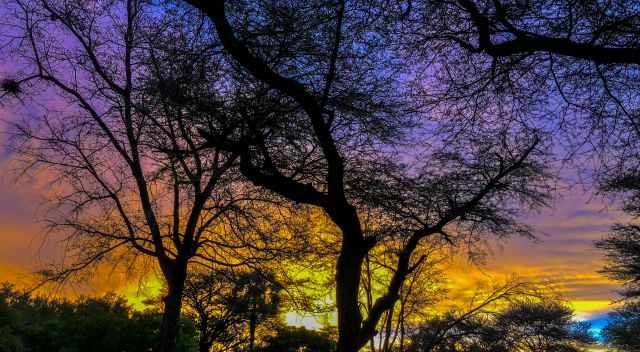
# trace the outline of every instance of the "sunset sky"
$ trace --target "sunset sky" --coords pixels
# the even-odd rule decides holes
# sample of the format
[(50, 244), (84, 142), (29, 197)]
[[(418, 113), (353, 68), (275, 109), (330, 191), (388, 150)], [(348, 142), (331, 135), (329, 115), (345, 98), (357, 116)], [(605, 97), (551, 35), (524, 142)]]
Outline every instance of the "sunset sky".
[[(514, 274), (524, 280), (545, 283), (570, 301), (577, 314), (577, 318), (592, 320), (596, 328), (602, 325), (608, 311), (612, 309), (611, 300), (616, 298), (617, 285), (596, 272), (602, 267), (602, 256), (593, 246), (593, 241), (601, 238), (610, 226), (623, 216), (616, 210), (616, 204), (606, 202), (596, 196), (584, 192), (582, 187), (575, 186), (556, 193), (552, 208), (526, 217), (525, 221), (533, 225), (539, 234), (539, 241), (516, 238), (499, 244), (495, 243), (485, 265), (477, 266), (460, 258), (451, 264), (448, 272), (452, 299), (461, 299), (480, 282), (503, 280)], [(41, 179), (24, 179), (16, 184), (10, 167), (11, 153), (3, 146), (0, 171), (0, 280), (8, 280), (25, 286), (32, 282), (27, 273), (43, 266), (51, 257), (61, 254), (55, 245), (43, 242), (41, 227), (36, 221), (44, 185)], [(102, 276), (94, 287), (80, 289), (82, 294), (100, 294), (115, 288), (132, 298), (139, 292), (136, 284), (119, 282), (115, 279), (107, 282)], [(6, 108), (0, 108), (0, 117), (6, 121), (13, 119), (15, 115)], [(310, 325), (310, 319), (290, 317), (290, 322)], [(2, 134), (3, 145), (6, 141), (6, 134)], [(2, 130), (6, 132), (6, 124), (2, 124)]]
[(640, 202), (639, 123), (640, 12), (623, 2), (589, 4), (467, 0), (402, 2), (297, 1), (154, 1), (0, 0), (0, 111), (0, 316), (0, 346), (18, 350), (144, 350), (166, 352), (223, 350), (345, 352), (523, 350), (623, 351), (639, 344), (638, 258)]
[[(539, 236), (538, 241), (518, 238), (493, 244), (493, 249), (484, 265), (470, 264), (460, 257), (453, 262), (448, 273), (452, 300), (461, 299), (479, 283), (503, 280), (514, 275), (524, 280), (547, 284), (572, 303), (578, 318), (593, 321), (596, 328), (601, 327), (608, 311), (612, 309), (612, 304), (619, 286), (598, 273), (602, 266), (603, 257), (593, 246), (593, 241), (602, 238), (612, 224), (623, 219), (616, 205), (584, 191), (580, 184), (557, 192), (554, 196), (553, 207), (540, 213), (530, 214), (524, 220), (534, 226)], [(57, 246), (43, 241), (42, 226), (37, 221), (42, 192), (46, 188), (42, 179), (24, 179), (15, 183), (15, 173), (11, 172), (11, 154), (6, 147), (6, 122), (20, 117), (14, 108), (0, 107), (0, 146), (0, 231), (0, 281), (11, 281), (20, 286), (27, 286), (33, 283), (30, 273), (40, 268), (52, 258), (62, 254)], [(138, 294), (137, 283), (124, 283), (116, 278), (110, 280), (102, 276), (93, 285), (79, 289), (78, 294), (99, 294), (115, 289), (123, 293), (136, 302), (141, 302), (133, 298)], [(290, 317), (290, 322), (313, 325), (309, 319)], [(14, 71), (16, 67), (0, 67), (0, 75)], [(157, 290), (157, 285), (152, 284), (151, 290)], [(63, 104), (58, 101), (51, 101), (55, 105)]]

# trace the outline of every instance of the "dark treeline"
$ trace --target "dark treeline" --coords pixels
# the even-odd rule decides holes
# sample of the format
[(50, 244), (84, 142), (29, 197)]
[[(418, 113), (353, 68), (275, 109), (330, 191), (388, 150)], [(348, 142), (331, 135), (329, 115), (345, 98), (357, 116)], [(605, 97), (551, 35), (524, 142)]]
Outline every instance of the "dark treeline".
[[(125, 299), (114, 294), (109, 294), (99, 298), (81, 298), (76, 300), (50, 299), (32, 296), (5, 284), (0, 291), (0, 352), (75, 352), (85, 351), (108, 352), (118, 351), (122, 352), (153, 351), (158, 347), (162, 317), (161, 307), (151, 304), (144, 310), (134, 310)], [(182, 352), (221, 351), (246, 351), (267, 352), (284, 351), (297, 352), (302, 348), (308, 351), (329, 352), (335, 348), (335, 342), (326, 334), (299, 328), (287, 327), (278, 320), (270, 322), (269, 332), (261, 336), (259, 345), (254, 348), (248, 344), (249, 330), (248, 324), (243, 327), (236, 326), (230, 336), (219, 336), (202, 335), (199, 329), (200, 320), (198, 316), (186, 313), (179, 323), (179, 337), (176, 342), (177, 350)], [(223, 325), (223, 320), (212, 314), (209, 318), (212, 324)], [(203, 350), (203, 343), (208, 345)]]
[[(52, 178), (44, 220), (48, 235), (65, 244), (65, 259), (40, 271), (44, 283), (66, 283), (104, 266), (155, 271), (165, 284), (156, 351), (176, 352), (183, 317), (197, 325), (200, 350), (244, 348), (257, 351), (262, 327), (278, 311), (281, 299), (297, 310), (316, 310), (307, 292), (309, 283), (288, 270), (332, 272), (324, 286), (334, 297), (327, 305), (338, 313), (333, 345), (321, 339), (313, 343), (340, 352), (434, 349), (433, 336), (450, 350), (491, 351), (568, 350), (586, 342), (583, 329), (570, 324), (570, 312), (561, 306), (519, 302), (492, 315), (485, 306), (434, 318), (430, 310), (447, 296), (441, 288), (442, 264), (459, 254), (475, 261), (487, 253), (487, 245), (515, 236), (535, 237), (536, 230), (521, 220), (523, 215), (549, 206), (558, 182), (558, 168), (572, 166), (594, 193), (620, 198), (624, 211), (636, 219), (640, 208), (638, 69), (640, 5), (636, 1), (510, 0), (406, 0), (388, 1), (306, 0), (170, 1), (134, 0), (3, 0), (3, 49), (16, 71), (2, 78), (2, 103), (20, 112), (9, 128), (11, 159), (22, 177), (45, 175)], [(631, 350), (640, 348), (627, 329), (637, 328), (640, 228), (632, 222), (617, 225), (597, 245), (609, 259), (603, 273), (624, 284), (624, 303), (603, 335), (610, 347)], [(283, 339), (297, 340), (309, 332), (281, 329)], [(510, 293), (488, 292), (489, 297), (513, 297)], [(247, 331), (246, 340), (237, 341), (238, 330)], [(509, 319), (529, 328), (519, 332)], [(499, 336), (500, 344), (486, 338)]]
[[(15, 290), (10, 285), (4, 285), (0, 291), (0, 351), (6, 352), (49, 351), (149, 351), (156, 347), (162, 314), (158, 310), (134, 311), (124, 299), (115, 295), (107, 295), (101, 298), (82, 298), (75, 301), (34, 297), (26, 293)], [(193, 322), (188, 319), (183, 319), (180, 324), (180, 337), (177, 341), (177, 351), (197, 351), (197, 333)]]
[[(151, 351), (158, 347), (163, 312), (157, 302), (149, 301), (146, 309), (133, 309), (125, 299), (114, 294), (108, 294), (100, 298), (81, 298), (76, 300), (50, 299), (30, 295), (5, 284), (0, 292), (0, 352)], [(582, 351), (581, 346), (587, 346), (595, 342), (587, 324), (573, 322), (573, 311), (560, 301), (527, 299), (512, 302), (497, 310), (452, 311), (446, 314), (436, 316), (413, 327), (402, 350), (417, 352), (429, 351), (438, 352), (473, 351), (499, 352), (514, 351), (531, 352)], [(255, 298), (255, 290), (237, 290), (237, 285), (246, 286), (246, 280), (241, 278), (237, 283), (227, 285), (235, 300), (190, 301), (185, 304), (187, 308), (179, 324), (179, 337), (176, 343), (177, 351), (190, 352), (229, 351), (284, 352), (330, 352), (336, 349), (335, 333), (331, 331), (318, 332), (285, 325), (277, 315), (277, 303), (272, 300)], [(260, 300), (262, 314), (256, 314), (254, 310)], [(400, 351), (399, 347), (394, 344), (389, 346), (388, 351)], [(255, 324), (266, 325), (256, 335)], [(211, 291), (207, 289), (200, 293), (208, 297)], [(203, 278), (199, 277), (195, 284), (202, 284)], [(209, 329), (202, 329), (206, 319)], [(224, 293), (216, 297), (228, 297)]]
[(534, 302), (524, 301), (511, 304), (501, 310), (488, 314), (465, 317), (461, 318), (460, 314), (448, 314), (428, 322), (420, 328), (413, 337), (409, 351), (433, 351), (443, 352), (466, 351), (564, 351), (568, 352), (584, 350), (580, 347), (587, 346), (595, 342), (588, 324), (574, 322), (572, 309), (557, 302), (551, 301)]

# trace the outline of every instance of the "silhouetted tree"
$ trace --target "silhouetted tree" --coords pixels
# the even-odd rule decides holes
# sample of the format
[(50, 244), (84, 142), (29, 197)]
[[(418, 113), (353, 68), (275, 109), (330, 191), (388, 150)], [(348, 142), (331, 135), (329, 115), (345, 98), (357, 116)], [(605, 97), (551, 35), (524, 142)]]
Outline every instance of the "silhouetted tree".
[[(636, 2), (623, 0), (600, 2), (494, 0), (490, 1), (454, 0), (447, 1), (419, 2), (403, 15), (408, 26), (407, 47), (412, 54), (432, 58), (447, 70), (430, 81), (442, 84), (429, 95), (429, 101), (446, 111), (464, 111), (476, 117), (494, 110), (508, 111), (510, 119), (538, 125), (554, 132), (561, 132), (557, 140), (569, 152), (567, 156), (583, 158), (587, 152), (589, 175), (604, 194), (622, 197), (623, 209), (635, 219), (638, 215), (640, 182), (640, 118), (638, 67), (640, 63), (640, 11)], [(605, 238), (596, 244), (608, 257), (603, 273), (625, 284), (624, 296), (628, 301), (638, 296), (640, 245), (637, 226), (633, 223), (616, 224)], [(618, 327), (626, 320), (620, 319)]]
[(200, 333), (199, 342), (201, 352), (209, 352), (215, 343), (217, 351), (233, 350), (239, 346), (247, 344), (250, 351), (254, 349), (256, 327), (268, 319), (274, 317), (278, 314), (279, 310), (281, 288), (271, 273), (263, 271), (235, 271), (231, 269), (223, 269), (204, 273), (194, 273), (188, 278), (185, 290), (185, 307), (193, 314)]
[[(617, 148), (624, 147), (624, 141), (637, 140), (637, 104), (632, 95), (638, 91), (636, 66), (640, 63), (640, 36), (638, 30), (638, 10), (632, 1), (618, 0), (601, 3), (594, 2), (578, 3), (568, 0), (540, 0), (524, 2), (512, 0), (440, 0), (436, 1), (411, 1), (412, 6), (404, 12), (396, 10), (407, 29), (405, 40), (410, 54), (435, 59), (445, 70), (430, 74), (446, 84), (429, 91), (435, 95), (444, 94), (455, 109), (469, 103), (465, 111), (479, 116), (488, 109), (502, 107), (505, 114), (514, 114), (519, 109), (531, 119), (543, 118), (551, 125), (573, 129), (569, 135), (587, 137), (592, 133), (599, 132), (591, 142)], [(551, 122), (546, 112), (560, 114), (561, 124)], [(575, 117), (584, 117), (583, 121), (576, 121)]]
[[(630, 338), (637, 329), (636, 319), (640, 318), (639, 311), (637, 306), (640, 298), (640, 227), (633, 223), (623, 224), (619, 223), (614, 225), (608, 235), (601, 240), (596, 242), (595, 246), (605, 254), (606, 263), (601, 272), (623, 285), (622, 295), (625, 302), (625, 306), (612, 314), (612, 321), (608, 326), (606, 338), (612, 345), (625, 346), (622, 350), (631, 350), (631, 348), (640, 348), (640, 343)], [(624, 194), (624, 210), (636, 220), (640, 214), (640, 175), (635, 170), (631, 172), (628, 171), (609, 180), (606, 186), (605, 190), (609, 192), (616, 192)], [(628, 326), (624, 327), (628, 322)]]
[(595, 340), (582, 325), (575, 325), (573, 321), (573, 310), (562, 303), (546, 300), (542, 302), (517, 302), (499, 313), (495, 319), (495, 325), (502, 333), (508, 345), (508, 350), (517, 351), (550, 351), (577, 350), (573, 343), (594, 343)]
[(274, 316), (279, 312), (280, 298), (280, 291), (282, 288), (276, 281), (274, 276), (266, 272), (253, 271), (241, 278), (241, 282), (245, 287), (246, 291), (242, 301), (249, 327), (249, 351), (254, 351), (256, 336), (256, 331), (259, 325), (270, 317)]
[(239, 299), (241, 288), (236, 287), (236, 282), (225, 272), (221, 271), (208, 274), (193, 273), (188, 276), (184, 294), (184, 308), (188, 314), (193, 316), (199, 330), (199, 352), (210, 352), (214, 344), (219, 346), (218, 350), (223, 351), (233, 348), (244, 342), (244, 328), (242, 315), (236, 305)]
[(562, 303), (549, 300), (535, 302), (526, 300), (513, 302), (505, 308), (497, 312), (475, 312), (460, 320), (460, 314), (450, 313), (432, 320), (422, 327), (412, 339), (411, 351), (490, 351), (494, 352), (503, 351), (518, 351), (523, 352), (546, 351), (582, 351), (581, 346), (594, 343), (595, 339), (588, 331), (589, 327), (583, 323), (573, 323), (573, 311)]
[[(444, 265), (448, 254), (444, 244), (437, 241), (433, 243), (424, 243), (414, 254), (422, 259), (420, 263), (412, 273), (408, 276), (399, 292), (399, 298), (396, 304), (384, 314), (376, 330), (376, 335), (371, 338), (369, 348), (373, 351), (389, 352), (396, 349), (402, 351), (406, 345), (407, 332), (413, 329), (416, 323), (430, 316), (436, 304), (446, 298)], [(382, 253), (371, 252), (366, 259), (362, 285), (366, 303), (365, 311), (371, 310), (373, 303), (373, 297), (382, 294), (378, 291), (386, 289), (386, 281), (396, 258), (388, 246), (377, 249)]]
[[(589, 61), (599, 65), (614, 64), (640, 64), (640, 40), (638, 36), (638, 9), (633, 7), (633, 1), (619, 0), (606, 3), (575, 3), (564, 0), (540, 0), (524, 3), (508, 0), (481, 1), (467, 0), (454, 0), (452, 1), (436, 1), (426, 4), (443, 11), (451, 11), (463, 16), (452, 21), (445, 27), (437, 27), (442, 30), (440, 38), (452, 41), (463, 48), (472, 52), (487, 54), (495, 58), (538, 56), (542, 60), (552, 60), (545, 53)], [(560, 16), (550, 16), (547, 11), (552, 9)], [(437, 25), (447, 25), (443, 21), (438, 21)], [(425, 27), (426, 32), (433, 30)]]
[(625, 287), (624, 296), (630, 300), (637, 299), (640, 295), (640, 230), (637, 225), (631, 224), (627, 225), (623, 224), (619, 224), (614, 226), (610, 234), (602, 240), (597, 242), (596, 245), (599, 249), (603, 250), (607, 258), (607, 263), (603, 271), (608, 276), (623, 283)]
[(605, 343), (610, 347), (623, 351), (629, 351), (631, 352), (640, 351), (640, 311), (637, 303), (628, 303), (621, 308), (617, 309), (609, 315), (609, 319), (607, 324), (602, 330), (601, 335)]
[[(231, 138), (215, 128), (203, 127), (200, 131), (209, 144), (239, 154), (241, 173), (256, 185), (268, 190), (293, 203), (320, 208), (340, 231), (341, 245), (335, 271), (339, 337), (337, 349), (341, 352), (357, 351), (369, 341), (384, 313), (395, 305), (404, 282), (420, 260), (412, 255), (423, 239), (438, 236), (452, 242), (477, 243), (478, 238), (486, 234), (529, 234), (529, 230), (513, 221), (516, 203), (537, 206), (544, 204), (542, 164), (537, 162), (541, 150), (538, 137), (522, 134), (515, 140), (510, 133), (513, 129), (502, 126), (490, 132), (474, 131), (473, 138), (438, 139), (418, 120), (420, 107), (409, 99), (415, 93), (405, 78), (411, 75), (411, 66), (400, 60), (390, 40), (377, 32), (392, 33), (394, 28), (384, 28), (386, 17), (369, 4), (339, 1), (244, 2), (186, 0), (211, 20), (216, 34), (231, 62), (240, 68), (238, 78), (248, 87), (265, 86), (263, 94), (252, 96), (241, 114), (245, 123)], [(395, 241), (403, 245), (395, 252), (396, 262), (385, 292), (376, 299), (365, 318), (361, 309), (360, 298), (363, 264), (371, 248)], [(434, 147), (427, 153), (427, 143)], [(411, 139), (425, 142), (412, 144)]]
[[(162, 313), (153, 310), (135, 311), (121, 298), (114, 295), (107, 295), (101, 298), (82, 298), (77, 301), (71, 301), (33, 297), (28, 294), (17, 291), (6, 284), (0, 291), (0, 342), (0, 349), (4, 352), (38, 351), (149, 351), (155, 348), (160, 337), (159, 333), (162, 320)], [(197, 333), (192, 321), (183, 319), (179, 322), (180, 337), (177, 341), (177, 351), (195, 352), (197, 348)]]
[[(452, 310), (441, 316), (426, 316), (412, 329), (413, 335), (417, 334), (421, 337), (417, 340), (421, 349), (427, 351), (456, 343), (458, 338), (463, 338), (468, 331), (472, 337), (478, 334), (472, 329), (479, 327), (481, 323), (486, 321), (488, 312), (496, 311), (501, 307), (529, 297), (537, 297), (539, 294), (536, 289), (526, 282), (522, 282), (514, 278), (505, 283), (496, 285), (488, 288), (478, 287), (476, 291), (469, 299), (462, 308)], [(414, 335), (412, 342), (415, 348), (416, 339)], [(426, 326), (419, 326), (426, 321)]]
[(264, 342), (264, 346), (256, 349), (257, 352), (301, 352), (305, 351), (312, 352), (330, 352), (335, 350), (337, 344), (330, 337), (323, 333), (309, 330), (303, 327), (281, 327), (276, 330), (276, 335), (267, 337)]
[[(477, 116), (497, 107), (510, 111), (512, 118), (524, 119), (565, 131), (557, 140), (573, 151), (592, 151), (599, 160), (595, 176), (602, 192), (624, 196), (626, 211), (634, 217), (638, 215), (640, 181), (638, 152), (640, 148), (639, 108), (637, 97), (640, 92), (637, 76), (640, 62), (640, 34), (638, 27), (640, 12), (634, 1), (583, 2), (538, 0), (525, 2), (506, 0), (479, 1), (471, 0), (417, 2), (405, 19), (414, 33), (406, 40), (414, 54), (431, 47), (436, 49), (432, 57), (448, 68), (447, 73), (435, 79), (445, 84), (441, 92), (433, 94), (434, 100), (442, 99), (443, 109), (475, 110)], [(639, 264), (633, 252), (636, 227), (619, 224), (614, 227), (611, 236), (598, 244), (613, 261), (604, 271), (628, 283), (634, 278), (629, 269)], [(563, 141), (567, 137), (573, 144)]]
[(502, 111), (502, 118), (536, 126), (558, 134), (556, 140), (568, 157), (578, 156), (596, 160), (588, 165), (590, 174), (605, 191), (613, 190), (622, 191), (619, 180), (637, 178), (640, 133), (639, 106), (636, 98), (640, 89), (637, 79), (640, 47), (638, 24), (640, 12), (634, 1), (621, 0), (577, 3), (569, 0), (539, 0), (526, 2), (511, 0), (444, 0), (414, 2), (401, 20), (407, 26), (405, 41), (408, 54), (436, 64), (425, 68), (423, 78), (429, 82), (425, 92), (425, 103), (437, 105), (442, 112), (463, 111), (462, 116), (473, 116), (476, 123), (483, 123), (494, 117), (491, 112)]
[[(62, 234), (67, 252), (64, 263), (43, 271), (50, 280), (63, 281), (108, 261), (138, 269), (146, 263), (159, 267), (168, 288), (164, 303), (164, 314), (159, 351), (174, 351), (185, 279), (190, 265), (208, 266), (226, 264), (240, 265), (246, 261), (245, 253), (273, 257), (273, 252), (256, 250), (265, 247), (264, 238), (279, 232), (275, 227), (267, 229), (257, 205), (249, 200), (261, 197), (248, 184), (239, 180), (236, 168), (238, 155), (218, 148), (199, 148), (205, 141), (189, 122), (192, 104), (183, 93), (196, 90), (211, 99), (224, 89), (215, 84), (221, 69), (215, 59), (210, 59), (211, 45), (207, 28), (195, 18), (183, 18), (169, 7), (153, 6), (152, 2), (140, 0), (78, 2), (74, 0), (17, 0), (8, 2), (6, 12), (12, 14), (11, 33), (16, 35), (16, 56), (24, 68), (13, 80), (4, 80), (3, 90), (28, 98), (32, 107), (40, 97), (36, 92), (45, 90), (44, 99), (56, 95), (65, 106), (60, 110), (42, 100), (43, 108), (14, 126), (13, 150), (24, 172), (45, 172), (53, 178), (52, 203), (46, 218), (50, 233)], [(207, 124), (224, 129), (234, 125), (232, 119), (215, 119), (208, 115)]]

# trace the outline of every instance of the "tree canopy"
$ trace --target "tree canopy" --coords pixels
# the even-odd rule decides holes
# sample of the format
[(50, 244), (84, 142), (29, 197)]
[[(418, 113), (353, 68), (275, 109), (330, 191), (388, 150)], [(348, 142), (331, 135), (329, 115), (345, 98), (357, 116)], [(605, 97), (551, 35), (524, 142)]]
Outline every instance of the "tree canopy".
[[(627, 214), (638, 217), (640, 187), (638, 82), (640, 5), (633, 1), (576, 2), (572, 0), (405, 0), (391, 1), (301, 0), (173, 1), (127, 0), (7, 0), (9, 41), (1, 46), (15, 56), (19, 69), (1, 80), (2, 100), (31, 106), (27, 116), (12, 124), (10, 147), (22, 174), (47, 174), (53, 181), (45, 219), (50, 235), (60, 235), (66, 245), (65, 260), (42, 271), (46, 280), (64, 282), (105, 264), (158, 272), (167, 287), (162, 300), (159, 352), (176, 352), (183, 313), (196, 323), (201, 349), (312, 349), (354, 352), (367, 348), (388, 352), (397, 346), (428, 350), (433, 337), (442, 350), (540, 351), (570, 350), (587, 338), (583, 326), (573, 325), (571, 309), (555, 302), (518, 302), (494, 314), (451, 314), (426, 323), (412, 336), (406, 323), (410, 314), (425, 319), (424, 308), (436, 301), (439, 262), (463, 251), (473, 259), (485, 251), (488, 240), (500, 242), (511, 236), (535, 237), (536, 230), (523, 221), (523, 215), (550, 205), (559, 158), (579, 166), (599, 193), (621, 197)], [(322, 256), (334, 274), (330, 287), (337, 316), (336, 341), (307, 330), (279, 327), (274, 336), (255, 336), (259, 324), (278, 315), (286, 275), (279, 264), (288, 261), (314, 261)], [(640, 245), (638, 227), (632, 222), (618, 225), (597, 245), (609, 258), (603, 273), (624, 283), (628, 302), (638, 296)], [(630, 304), (614, 320), (609, 331), (612, 342), (620, 325), (636, 312)], [(137, 315), (120, 302), (95, 301), (121, 310), (125, 325)], [(2, 338), (8, 346), (18, 346), (20, 339), (7, 327)], [(46, 100), (51, 95), (61, 100), (64, 109)]]

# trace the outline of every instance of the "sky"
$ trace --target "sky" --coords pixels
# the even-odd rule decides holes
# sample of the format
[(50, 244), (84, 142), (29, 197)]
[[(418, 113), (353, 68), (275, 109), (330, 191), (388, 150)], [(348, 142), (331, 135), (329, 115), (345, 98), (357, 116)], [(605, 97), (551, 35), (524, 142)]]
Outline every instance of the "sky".
[[(538, 241), (518, 238), (492, 243), (492, 250), (483, 265), (472, 264), (460, 258), (451, 264), (447, 274), (453, 299), (462, 299), (480, 283), (504, 280), (514, 275), (523, 280), (544, 283), (555, 290), (571, 303), (577, 318), (593, 321), (597, 328), (603, 324), (607, 313), (614, 307), (611, 303), (620, 287), (599, 273), (603, 265), (603, 256), (593, 247), (593, 242), (603, 237), (612, 224), (623, 219), (623, 215), (617, 210), (617, 206), (589, 193), (579, 185), (569, 188), (564, 187), (554, 195), (553, 206), (538, 213), (528, 214), (523, 220), (532, 225), (538, 234)], [(0, 180), (0, 281), (12, 281), (23, 287), (33, 282), (30, 273), (42, 267), (52, 258), (62, 254), (56, 244), (44, 239), (42, 225), (36, 221), (41, 210), (42, 195), (47, 187), (44, 179), (22, 179), (16, 182), (16, 173), (12, 171), (11, 154), (5, 146), (7, 139), (7, 123), (19, 117), (22, 107), (17, 109), (0, 106)], [(124, 282), (118, 278), (106, 279), (97, 282), (80, 290), (82, 294), (101, 294), (113, 288), (125, 293), (135, 301), (140, 302), (142, 298), (133, 298), (142, 290), (137, 290), (137, 284)], [(308, 319), (293, 318), (292, 323), (311, 324)], [(0, 67), (0, 73), (10, 71), (12, 67)]]
[[(597, 334), (606, 323), (608, 313), (617, 306), (613, 303), (618, 297), (619, 285), (597, 272), (603, 267), (604, 261), (602, 254), (594, 246), (594, 241), (601, 239), (614, 223), (624, 220), (623, 214), (617, 210), (616, 205), (585, 192), (582, 187), (577, 186), (555, 194), (555, 200), (551, 207), (540, 212), (527, 215), (523, 220), (533, 226), (538, 236), (537, 240), (522, 238), (513, 238), (509, 240), (491, 243), (491, 250), (483, 263), (471, 263), (463, 257), (454, 259), (448, 264), (447, 279), (450, 290), (449, 299), (461, 305), (475, 292), (478, 286), (503, 282), (516, 277), (522, 281), (540, 284), (567, 301), (574, 310), (576, 320), (589, 320)], [(289, 315), (288, 319), (290, 323), (311, 326), (322, 324), (322, 319)]]
[[(578, 319), (592, 321), (597, 329), (603, 325), (607, 314), (614, 306), (611, 302), (616, 299), (616, 292), (620, 287), (599, 273), (603, 265), (603, 256), (593, 247), (593, 242), (603, 237), (612, 224), (624, 218), (615, 206), (585, 191), (579, 185), (558, 192), (552, 207), (538, 213), (528, 214), (524, 220), (532, 225), (540, 236), (537, 241), (519, 238), (493, 243), (492, 250), (484, 265), (471, 264), (462, 259), (454, 261), (448, 271), (452, 299), (461, 299), (481, 282), (506, 280), (514, 274), (523, 280), (544, 283), (555, 290), (571, 303)], [(25, 179), (15, 182), (15, 173), (11, 172), (11, 155), (4, 145), (6, 141), (6, 123), (0, 121), (0, 199), (0, 281), (11, 281), (23, 287), (33, 282), (30, 273), (42, 267), (49, 259), (60, 255), (59, 249), (55, 244), (44, 240), (42, 226), (36, 220), (40, 211), (41, 196), (45, 189), (44, 179)], [(117, 289), (135, 302), (141, 302), (146, 290), (157, 291), (157, 285), (152, 285), (145, 290), (139, 290), (137, 283), (124, 282), (117, 277), (109, 278), (105, 276), (91, 287), (81, 289), (79, 293), (100, 295), (111, 289)], [(18, 117), (13, 110), (0, 106), (0, 120), (10, 121)], [(307, 319), (291, 317), (289, 322), (314, 325)], [(11, 72), (14, 68), (0, 66), (0, 76), (5, 72)]]
[[(603, 237), (612, 224), (623, 219), (615, 204), (610, 204), (584, 191), (582, 187), (577, 186), (557, 193), (551, 208), (535, 213), (528, 214), (523, 220), (533, 226), (538, 234), (538, 240), (518, 238), (492, 243), (492, 249), (485, 263), (480, 265), (460, 259), (451, 263), (447, 274), (453, 300), (462, 298), (480, 283), (504, 280), (514, 275), (523, 280), (542, 283), (551, 287), (570, 303), (575, 310), (577, 319), (594, 321), (596, 329), (603, 324), (607, 313), (614, 307), (611, 303), (620, 287), (599, 273), (603, 263), (603, 256), (593, 247), (593, 242)], [(4, 146), (0, 163), (0, 281), (12, 281), (24, 286), (32, 282), (28, 274), (42, 267), (51, 258), (61, 254), (55, 243), (44, 241), (42, 226), (37, 221), (42, 193), (45, 189), (43, 180), (29, 179), (15, 180), (15, 173), (11, 172), (11, 155)], [(113, 280), (101, 280), (91, 287), (81, 290), (82, 294), (102, 294), (106, 290), (115, 288), (133, 299), (142, 290), (137, 290), (137, 284), (123, 283), (114, 277)], [(8, 110), (0, 107), (0, 118), (6, 121), (13, 117)], [(292, 317), (290, 322), (302, 324), (314, 324), (307, 319)], [(6, 144), (6, 134), (0, 134), (1, 143)], [(6, 124), (0, 124), (0, 131), (6, 131)]]
[(451, 275), (461, 286), (473, 284), (474, 280), (485, 278), (499, 278), (514, 274), (525, 281), (535, 282), (547, 285), (569, 302), (576, 313), (576, 319), (592, 321), (596, 331), (604, 325), (607, 314), (616, 306), (611, 302), (618, 298), (619, 285), (598, 272), (603, 267), (604, 261), (603, 254), (594, 247), (594, 241), (601, 239), (614, 223), (625, 219), (615, 206), (583, 191), (578, 186), (557, 195), (553, 207), (527, 217), (526, 221), (532, 225), (538, 233), (538, 240), (534, 241), (527, 239), (513, 239), (505, 243), (489, 257), (485, 266), (461, 265), (454, 269)]

